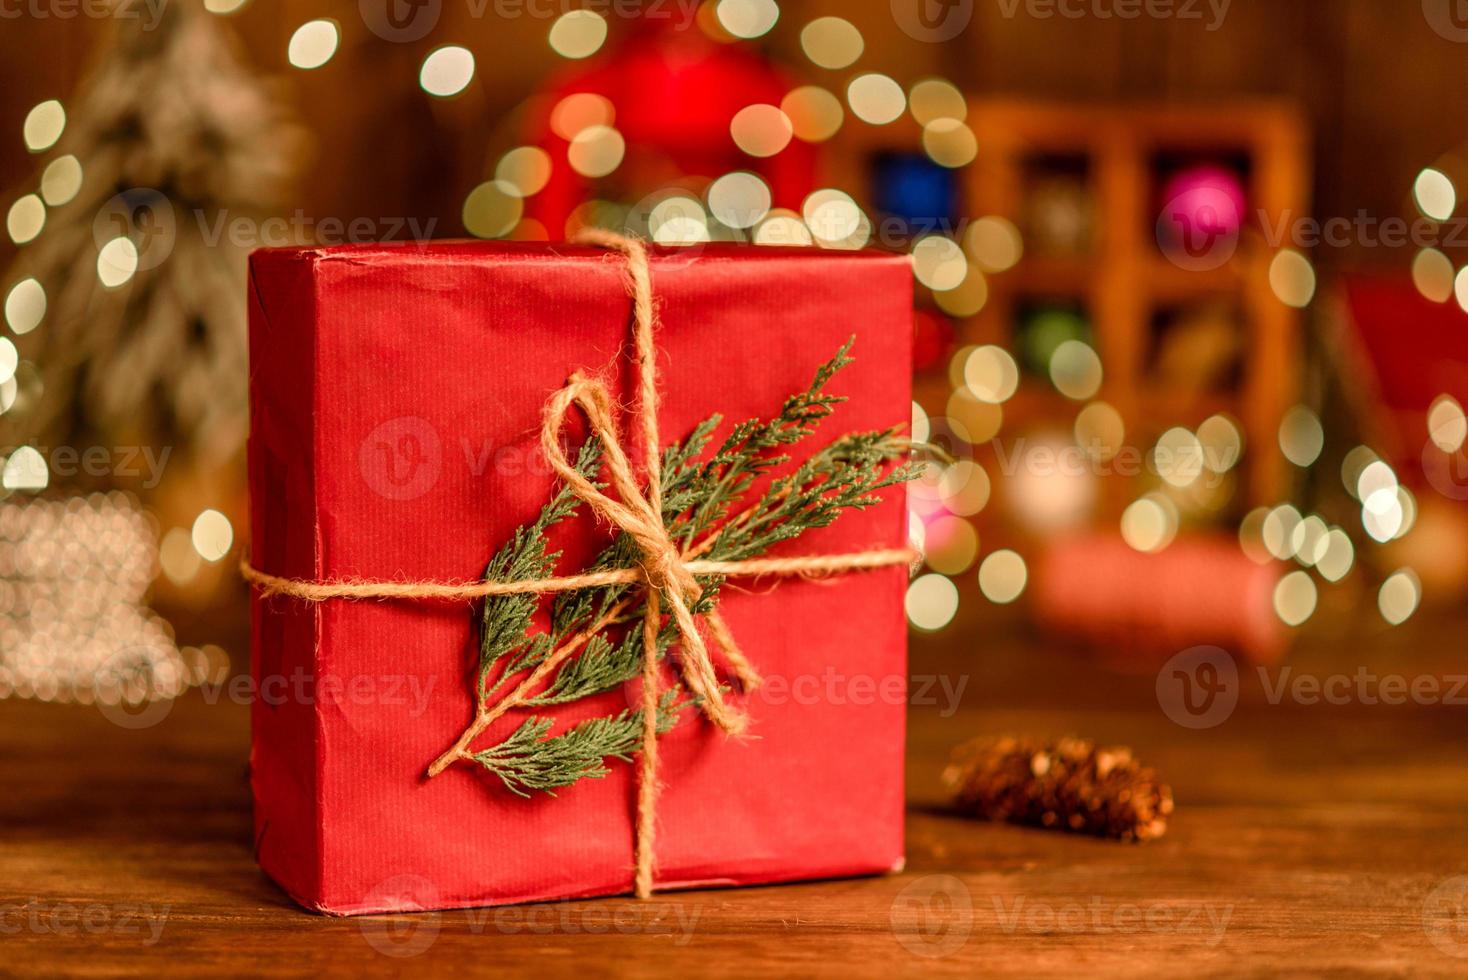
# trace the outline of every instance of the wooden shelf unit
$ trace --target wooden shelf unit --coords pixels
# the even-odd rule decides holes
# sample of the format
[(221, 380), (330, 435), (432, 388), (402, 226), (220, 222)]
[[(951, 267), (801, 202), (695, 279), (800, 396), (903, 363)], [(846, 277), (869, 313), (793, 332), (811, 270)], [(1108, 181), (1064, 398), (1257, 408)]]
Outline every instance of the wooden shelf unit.
[[(988, 276), (988, 300), (977, 315), (958, 324), (960, 344), (997, 343), (1013, 350), (1019, 306), (1030, 299), (1055, 298), (1084, 306), (1105, 376), (1098, 396), (1118, 409), (1126, 423), (1128, 444), (1145, 450), (1163, 429), (1178, 424), (1195, 426), (1213, 412), (1224, 411), (1239, 421), (1246, 441), (1238, 501), (1250, 506), (1276, 503), (1288, 493), (1288, 467), (1277, 446), (1277, 429), (1284, 413), (1298, 398), (1302, 315), (1276, 298), (1268, 279), (1275, 251), (1261, 231), (1307, 214), (1308, 156), (1306, 130), (1296, 111), (1278, 103), (1231, 103), (1155, 106), (1082, 105), (970, 98), (967, 122), (978, 138), (978, 157), (958, 173), (959, 219), (998, 215), (1023, 228), (1027, 169), (1038, 158), (1083, 160), (1092, 214), (1092, 245), (1082, 254), (1055, 256), (1025, 254), (1014, 268)], [(1236, 253), (1219, 268), (1196, 271), (1171, 263), (1156, 241), (1158, 159), (1194, 156), (1244, 162), (1246, 213)], [(1228, 393), (1165, 391), (1145, 376), (1154, 314), (1158, 311), (1211, 300), (1228, 304), (1239, 312), (1240, 383)], [(833, 175), (847, 188), (871, 188), (870, 160), (880, 152), (921, 153), (921, 131), (910, 119), (884, 127), (847, 126)], [(1006, 432), (1042, 423), (1068, 424), (1080, 407), (1041, 382), (1028, 381), (1013, 405), (1006, 404)], [(942, 407), (948, 390), (947, 370), (917, 380), (920, 400), (930, 409)], [(1110, 511), (1132, 497), (1123, 486), (1104, 493)]]

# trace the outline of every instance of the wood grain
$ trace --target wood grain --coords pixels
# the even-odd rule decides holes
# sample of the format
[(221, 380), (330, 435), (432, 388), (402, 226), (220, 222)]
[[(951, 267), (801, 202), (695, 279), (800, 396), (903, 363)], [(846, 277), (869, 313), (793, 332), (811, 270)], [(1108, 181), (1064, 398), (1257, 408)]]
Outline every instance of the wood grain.
[[(1463, 707), (1270, 704), (1248, 668), (1239, 709), (1217, 728), (1191, 731), (1171, 723), (1158, 708), (1152, 671), (1120, 676), (1002, 630), (981, 659), (951, 641), (915, 649), (916, 695), (928, 676), (966, 685), (955, 709), (936, 683), (912, 710), (908, 870), (893, 877), (663, 895), (647, 903), (616, 899), (410, 916), (329, 919), (302, 912), (257, 871), (251, 858), (246, 709), (191, 694), (154, 727), (123, 730), (92, 708), (0, 702), (0, 974), (309, 976), (320, 973), (593, 974), (722, 975), (919, 973), (958, 976), (1359, 974), (1463, 975), (1468, 966), (1468, 892), (1443, 883), (1468, 870)], [(948, 747), (971, 733), (1003, 729), (1041, 735), (1074, 732), (1130, 745), (1172, 779), (1179, 805), (1167, 837), (1140, 847), (970, 822), (943, 811), (936, 778)], [(1444, 671), (1376, 640), (1359, 648), (1306, 651), (1294, 660), (1297, 673)], [(1439, 652), (1456, 626), (1420, 636)]]

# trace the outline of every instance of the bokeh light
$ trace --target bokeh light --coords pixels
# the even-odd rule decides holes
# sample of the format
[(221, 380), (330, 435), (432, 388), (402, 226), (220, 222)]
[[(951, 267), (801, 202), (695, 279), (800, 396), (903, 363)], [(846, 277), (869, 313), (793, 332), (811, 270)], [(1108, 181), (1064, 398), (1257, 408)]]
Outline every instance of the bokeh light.
[(1448, 394), (1442, 394), (1436, 398), (1429, 409), (1426, 421), (1429, 438), (1436, 447), (1446, 453), (1455, 453), (1461, 449), (1468, 438), (1468, 418), (1459, 402)]
[(917, 629), (928, 631), (940, 630), (949, 624), (957, 612), (959, 601), (958, 590), (952, 581), (941, 574), (931, 573), (920, 576), (910, 583), (906, 596), (906, 610), (910, 623)]
[(22, 125), (22, 138), (28, 150), (32, 153), (41, 153), (49, 149), (58, 142), (65, 129), (67, 118), (62, 102), (53, 99), (41, 102), (33, 107), (27, 114)]
[(716, 15), (721, 26), (732, 36), (743, 39), (752, 39), (765, 35), (774, 27), (780, 16), (780, 10), (775, 0), (717, 0)]
[(210, 562), (218, 561), (228, 554), (233, 544), (233, 529), (227, 516), (215, 509), (206, 509), (199, 514), (193, 523), (191, 531), (191, 541), (201, 557)]
[(832, 92), (818, 86), (808, 85), (793, 89), (782, 100), (780, 107), (790, 122), (794, 136), (806, 142), (816, 143), (828, 140), (838, 132), (844, 120), (844, 110), (840, 101)]
[(451, 45), (438, 48), (426, 57), (421, 67), (419, 78), (421, 88), (430, 95), (443, 98), (451, 97), (460, 93), (470, 84), (475, 71), (475, 61), (473, 55), (467, 48)]
[(83, 182), (83, 171), (80, 163), (74, 155), (64, 155), (51, 162), (43, 171), (40, 183), (40, 194), (46, 204), (52, 207), (57, 207), (65, 204), (72, 200), (80, 190)]
[(935, 302), (940, 309), (951, 316), (962, 318), (974, 316), (981, 311), (987, 302), (989, 293), (987, 280), (980, 270), (970, 266), (964, 280), (952, 289), (937, 292), (934, 297)]
[(908, 99), (909, 112), (920, 125), (927, 126), (936, 121), (945, 119), (959, 121), (965, 120), (967, 113), (966, 99), (958, 88), (944, 79), (930, 78), (918, 81), (910, 88)]
[(1120, 528), (1123, 539), (1131, 548), (1146, 553), (1154, 553), (1165, 549), (1175, 538), (1179, 525), (1179, 516), (1175, 505), (1167, 498), (1159, 494), (1148, 494), (1131, 503), (1122, 514)]
[(955, 241), (942, 235), (929, 235), (919, 239), (913, 246), (912, 253), (914, 273), (919, 282), (933, 290), (940, 291), (954, 289), (963, 282), (968, 270), (968, 263), (963, 251)]
[(707, 194), (710, 212), (722, 223), (731, 228), (743, 229), (755, 226), (769, 213), (771, 204), (771, 193), (767, 184), (757, 175), (746, 172), (736, 172), (722, 176), (710, 185)]
[(860, 57), (864, 49), (864, 41), (858, 29), (848, 21), (838, 17), (826, 16), (811, 21), (802, 31), (800, 37), (802, 48), (808, 58), (819, 67), (835, 70), (850, 66)]
[(1437, 249), (1428, 247), (1420, 250), (1412, 260), (1411, 275), (1414, 285), (1423, 296), (1435, 302), (1444, 302), (1453, 295), (1455, 282), (1452, 262), (1444, 253)]
[(1304, 308), (1313, 297), (1316, 289), (1316, 276), (1312, 265), (1302, 253), (1286, 248), (1276, 254), (1269, 267), (1269, 281), (1274, 294), (1286, 305), (1296, 308)]
[(10, 329), (17, 335), (25, 334), (36, 328), (43, 321), (47, 308), (47, 297), (44, 288), (36, 278), (26, 278), (15, 284), (7, 293), (4, 309), (5, 320)]
[(24, 245), (38, 237), (44, 228), (46, 221), (45, 205), (39, 195), (27, 194), (14, 201), (7, 214), (6, 227), (11, 240), (18, 245)]
[(523, 213), (523, 203), (519, 189), (508, 181), (496, 179), (482, 183), (467, 196), (462, 211), (462, 218), (465, 228), (473, 235), (480, 238), (498, 238), (507, 234), (517, 225)]
[(1125, 423), (1119, 411), (1106, 402), (1098, 401), (1087, 405), (1078, 413), (1073, 427), (1076, 443), (1092, 458), (1099, 461), (1111, 460), (1123, 447), (1125, 436)]
[(1435, 221), (1444, 221), (1450, 218), (1456, 206), (1456, 192), (1452, 182), (1443, 172), (1434, 168), (1424, 168), (1416, 177), (1413, 187), (1414, 200), (1420, 212), (1425, 216)]
[(1416, 610), (1421, 601), (1421, 584), (1417, 575), (1410, 569), (1401, 569), (1388, 576), (1383, 582), (1378, 593), (1378, 607), (1382, 616), (1389, 624), (1398, 625), (1410, 618)]
[(137, 272), (139, 265), (139, 254), (133, 242), (125, 237), (117, 237), (108, 242), (99, 250), (96, 266), (97, 275), (103, 286), (110, 288), (120, 287), (130, 281)]
[(548, 153), (538, 147), (522, 146), (508, 151), (500, 160), (496, 168), (495, 180), (507, 190), (511, 189), (521, 197), (529, 197), (543, 189), (551, 176), (552, 162)]
[(1324, 446), (1324, 431), (1318, 416), (1306, 406), (1298, 405), (1288, 409), (1282, 418), (1278, 435), (1279, 446), (1283, 454), (1291, 463), (1302, 468), (1311, 466), (1318, 458)]
[(1103, 378), (1102, 364), (1095, 350), (1083, 341), (1071, 339), (1058, 344), (1050, 359), (1049, 370), (1052, 383), (1061, 394), (1074, 400), (1082, 401), (1093, 397), (1100, 389)]
[(979, 400), (996, 404), (1006, 402), (1016, 391), (1019, 380), (1018, 368), (1012, 356), (1006, 351), (996, 345), (985, 345), (976, 348), (969, 354), (964, 364), (964, 381), (968, 388)]
[(568, 152), (568, 162), (577, 173), (590, 178), (604, 177), (616, 170), (624, 158), (626, 146), (621, 133), (609, 126), (595, 125), (581, 130), (571, 142)]
[(324, 66), (335, 54), (340, 44), (340, 31), (336, 22), (329, 19), (316, 19), (301, 25), (293, 34), (288, 43), (287, 54), (289, 63), (298, 69), (311, 70)]
[(568, 11), (555, 20), (549, 31), (548, 42), (553, 51), (567, 59), (582, 59), (590, 56), (600, 49), (607, 38), (608, 26), (606, 19), (595, 11), (582, 9)]
[(1280, 620), (1292, 627), (1299, 626), (1309, 619), (1316, 609), (1318, 594), (1315, 583), (1307, 572), (1297, 570), (1284, 575), (1276, 585), (1273, 594), (1273, 607)]
[(1028, 570), (1023, 558), (1013, 550), (1004, 549), (994, 552), (985, 557), (979, 568), (978, 579), (981, 592), (990, 601), (996, 604), (1007, 604), (1013, 602), (1023, 594), (1028, 580)]
[(906, 96), (900, 85), (888, 76), (878, 73), (867, 73), (858, 76), (850, 82), (847, 88), (847, 102), (853, 114), (869, 124), (883, 125), (893, 122), (902, 115), (906, 107)]
[(730, 125), (730, 133), (736, 145), (744, 152), (755, 157), (769, 157), (779, 153), (790, 143), (795, 131), (792, 122), (779, 107), (766, 104), (756, 104), (745, 107), (735, 114)]
[(944, 516), (934, 520), (926, 527), (924, 552), (926, 564), (934, 571), (949, 575), (956, 575), (968, 570), (976, 561), (979, 548), (979, 537), (972, 524), (961, 516)]
[(987, 272), (1001, 272), (1013, 267), (1022, 256), (1022, 241), (1019, 231), (1012, 222), (998, 216), (985, 216), (974, 221), (965, 236), (965, 246), (980, 268)]
[(560, 100), (552, 110), (550, 120), (552, 131), (565, 140), (570, 141), (583, 131), (594, 126), (611, 126), (615, 120), (615, 112), (613, 104), (603, 96), (591, 93), (573, 93)]

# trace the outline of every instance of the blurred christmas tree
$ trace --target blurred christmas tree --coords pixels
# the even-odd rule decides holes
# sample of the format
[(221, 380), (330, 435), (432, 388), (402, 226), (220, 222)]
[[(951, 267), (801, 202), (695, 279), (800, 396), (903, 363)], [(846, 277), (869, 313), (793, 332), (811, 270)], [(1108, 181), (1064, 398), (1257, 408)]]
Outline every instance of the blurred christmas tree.
[(116, 18), (115, 35), (76, 97), (69, 121), (59, 102), (38, 106), (40, 136), (65, 129), (39, 179), (39, 192), (22, 198), (11, 210), (10, 235), (24, 248), (6, 279), (6, 317), (34, 371), (22, 365), (7, 418), (22, 439), (78, 444), (94, 439), (110, 445), (167, 444), (193, 451), (206, 465), (224, 462), (240, 448), (246, 429), (245, 258), (253, 242), (231, 240), (232, 222), (256, 217), (280, 197), (296, 166), (302, 139), (267, 88), (245, 71), (220, 23), (194, 0), (166, 4), (157, 21)]

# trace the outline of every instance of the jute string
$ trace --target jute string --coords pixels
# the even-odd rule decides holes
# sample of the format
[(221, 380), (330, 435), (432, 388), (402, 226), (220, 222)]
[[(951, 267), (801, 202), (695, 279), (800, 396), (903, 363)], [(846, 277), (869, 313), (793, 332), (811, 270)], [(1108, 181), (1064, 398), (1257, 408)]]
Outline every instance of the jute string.
[[(549, 399), (542, 416), (541, 447), (555, 472), (600, 519), (631, 537), (642, 554), (638, 567), (526, 581), (410, 582), (345, 580), (323, 582), (285, 578), (261, 571), (242, 559), (241, 574), (265, 595), (284, 595), (311, 602), (344, 599), (470, 600), (508, 594), (544, 594), (616, 584), (640, 584), (646, 589), (643, 623), (642, 707), (643, 743), (639, 754), (634, 883), (636, 895), (646, 899), (653, 890), (659, 769), (657, 721), (662, 688), (657, 655), (657, 639), (665, 606), (679, 634), (678, 671), (708, 718), (727, 733), (742, 734), (748, 719), (725, 702), (708, 648), (690, 607), (702, 593), (696, 575), (812, 577), (908, 564), (915, 556), (906, 549), (876, 549), (852, 553), (726, 561), (705, 560), (680, 551), (663, 522), (661, 456), (657, 417), (658, 397), (655, 334), (656, 317), (647, 249), (640, 240), (597, 230), (584, 232), (578, 240), (622, 253), (626, 261), (626, 288), (633, 301), (633, 339), (638, 378), (635, 413), (644, 473), (641, 488), (621, 439), (611, 394), (603, 381), (577, 373)], [(604, 449), (605, 468), (616, 498), (603, 493), (568, 461), (560, 442), (566, 416), (573, 406), (580, 407)], [(578, 648), (572, 643), (544, 662), (493, 710), (479, 709), (477, 722), (428, 772), (433, 776), (457, 758), (469, 758), (468, 743)], [(745, 691), (758, 687), (760, 679), (716, 610), (702, 615), (714, 642)]]

